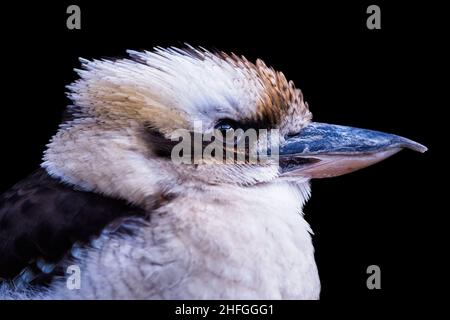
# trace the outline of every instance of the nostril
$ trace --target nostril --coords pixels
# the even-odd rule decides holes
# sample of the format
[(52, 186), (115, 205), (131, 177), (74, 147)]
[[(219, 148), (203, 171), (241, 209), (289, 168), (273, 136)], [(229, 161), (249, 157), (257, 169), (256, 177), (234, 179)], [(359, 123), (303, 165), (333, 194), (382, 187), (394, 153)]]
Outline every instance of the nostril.
[(285, 135), (285, 139), (289, 139), (294, 137), (298, 135), (298, 133), (289, 133)]

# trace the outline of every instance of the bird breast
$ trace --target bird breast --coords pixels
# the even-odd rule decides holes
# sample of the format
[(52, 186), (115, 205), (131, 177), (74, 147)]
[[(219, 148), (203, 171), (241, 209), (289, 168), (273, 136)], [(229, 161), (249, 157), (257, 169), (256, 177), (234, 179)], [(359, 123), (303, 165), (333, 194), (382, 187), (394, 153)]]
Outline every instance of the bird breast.
[(285, 183), (273, 183), (250, 188), (226, 186), (211, 186), (201, 192), (197, 190), (188, 190), (152, 214), (150, 222), (139, 230), (138, 235), (131, 237), (103, 236), (94, 248), (87, 251), (87, 259), (83, 267), (82, 288), (76, 292), (69, 292), (64, 288), (60, 290), (65, 298), (176, 299), (318, 299), (320, 291), (320, 286), (310, 234), (311, 230), (302, 215), (302, 205), (309, 193), (308, 183), (296, 186)]

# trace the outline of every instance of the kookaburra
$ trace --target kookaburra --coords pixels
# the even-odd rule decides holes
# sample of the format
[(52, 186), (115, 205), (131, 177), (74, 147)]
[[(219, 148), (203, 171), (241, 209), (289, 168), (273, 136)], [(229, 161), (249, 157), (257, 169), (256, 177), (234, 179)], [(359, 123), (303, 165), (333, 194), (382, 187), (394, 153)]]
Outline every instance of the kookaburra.
[[(0, 298), (65, 299), (319, 299), (320, 284), (311, 237), (312, 231), (303, 217), (302, 208), (310, 193), (310, 179), (336, 176), (360, 169), (389, 157), (403, 148), (424, 152), (427, 148), (415, 142), (395, 135), (362, 129), (312, 122), (312, 116), (301, 92), (281, 74), (258, 60), (254, 64), (243, 57), (189, 47), (185, 49), (168, 48), (142, 52), (128, 51), (129, 58), (114, 60), (81, 60), (78, 80), (67, 87), (73, 104), (68, 107), (68, 115), (47, 146), (40, 169), (2, 195), (0, 206)], [(179, 129), (199, 135), (250, 128), (276, 130), (279, 143), (278, 161), (271, 159), (257, 163), (223, 163), (209, 159), (199, 163), (179, 163), (173, 161), (172, 150), (179, 141), (172, 134)], [(68, 266), (79, 266), (79, 287), (68, 287)], [(260, 142), (246, 144), (249, 152), (260, 152)], [(222, 148), (233, 153), (236, 146), (225, 141)], [(202, 122), (202, 133), (194, 128), (194, 122)]]

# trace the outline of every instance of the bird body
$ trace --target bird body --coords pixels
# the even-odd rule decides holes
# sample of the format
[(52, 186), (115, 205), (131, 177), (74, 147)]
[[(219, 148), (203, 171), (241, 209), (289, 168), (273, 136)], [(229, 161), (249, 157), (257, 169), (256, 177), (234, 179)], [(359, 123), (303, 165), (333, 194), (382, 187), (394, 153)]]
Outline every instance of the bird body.
[[(309, 179), (344, 174), (375, 163), (406, 147), (423, 152), (426, 148), (405, 138), (373, 131), (311, 122), (311, 114), (301, 92), (279, 72), (267, 67), (260, 59), (254, 64), (244, 58), (190, 47), (186, 49), (157, 49), (153, 52), (129, 52), (131, 59), (82, 61), (79, 80), (68, 86), (73, 104), (68, 107), (70, 118), (64, 121), (48, 145), (39, 171), (14, 187), (3, 196), (0, 212), (0, 277), (5, 279), (0, 287), (0, 298), (70, 299), (319, 299), (320, 285), (311, 237), (312, 231), (303, 217), (303, 206), (310, 196)], [(262, 155), (267, 128), (276, 133), (277, 144), (269, 146), (269, 153), (281, 156), (254, 163), (249, 160), (228, 162), (216, 153), (202, 157), (200, 162), (180, 164), (173, 159), (178, 140), (174, 135), (177, 130), (183, 130), (194, 136), (235, 132), (235, 129), (259, 129), (256, 141), (244, 143), (246, 154)], [(67, 286), (66, 267), (77, 265), (81, 273), (80, 287), (72, 290)], [(237, 157), (240, 152), (237, 139), (233, 142), (217, 139), (219, 148)], [(193, 143), (203, 151), (209, 147)], [(196, 122), (201, 122), (202, 129), (195, 128)]]
[[(202, 190), (184, 190), (182, 194), (153, 212), (149, 221), (143, 221), (133, 237), (126, 237), (105, 233), (97, 241), (94, 249), (86, 250), (81, 269), (83, 277), (81, 290), (68, 291), (64, 282), (60, 283), (57, 296), (68, 298), (96, 299), (100, 298), (113, 299), (315, 299), (319, 297), (320, 287), (308, 225), (301, 216), (302, 193), (294, 186), (281, 183), (276, 185), (262, 186), (250, 192), (238, 187), (213, 187)], [(296, 286), (295, 283), (308, 283), (308, 286)], [(257, 201), (262, 195), (264, 200)]]

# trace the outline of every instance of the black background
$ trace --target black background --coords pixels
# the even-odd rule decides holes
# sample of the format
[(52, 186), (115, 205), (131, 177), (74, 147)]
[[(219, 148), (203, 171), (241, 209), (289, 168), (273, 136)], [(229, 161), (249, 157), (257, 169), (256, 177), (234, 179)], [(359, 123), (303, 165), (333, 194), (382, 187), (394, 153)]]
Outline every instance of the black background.
[[(372, 302), (395, 301), (401, 298), (425, 298), (434, 296), (427, 287), (439, 273), (434, 267), (437, 258), (432, 252), (436, 239), (433, 233), (442, 210), (433, 207), (433, 166), (437, 142), (431, 138), (437, 128), (436, 111), (439, 105), (430, 103), (436, 95), (425, 89), (434, 79), (430, 71), (441, 72), (437, 60), (442, 53), (434, 45), (445, 40), (438, 37), (432, 16), (441, 9), (421, 4), (402, 4), (395, 7), (384, 2), (324, 3), (295, 5), (287, 3), (255, 4), (245, 6), (240, 2), (172, 3), (159, 7), (153, 2), (124, 1), (119, 3), (76, 1), (51, 1), (44, 3), (2, 5), (2, 103), (0, 135), (3, 142), (2, 150), (0, 192), (4, 190), (39, 166), (45, 145), (56, 130), (64, 107), (70, 102), (64, 97), (65, 86), (75, 79), (73, 68), (79, 66), (78, 58), (123, 57), (126, 49), (150, 49), (155, 46), (180, 46), (184, 43), (241, 54), (252, 60), (260, 58), (282, 72), (302, 90), (316, 121), (348, 125), (395, 133), (425, 144), (430, 150), (424, 155), (406, 150), (385, 161), (367, 169), (338, 178), (312, 181), (312, 198), (305, 208), (306, 217), (315, 233), (314, 242), (322, 286), (322, 301), (361, 301)], [(73, 2), (81, 6), (82, 30), (67, 30), (66, 25), (66, 7)], [(382, 30), (366, 29), (366, 7), (374, 3), (381, 6)], [(368, 290), (366, 286), (366, 267), (372, 264), (381, 266), (381, 290)]]

